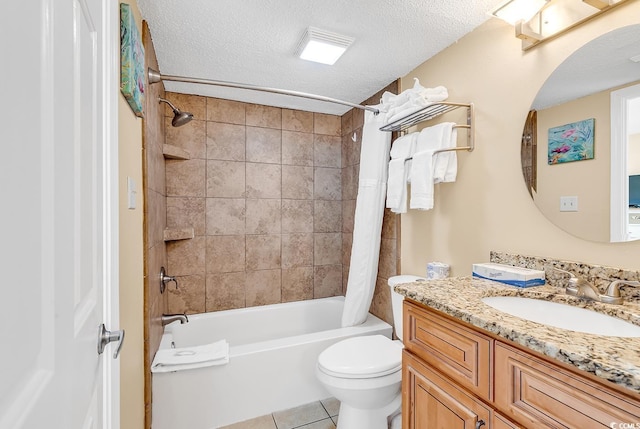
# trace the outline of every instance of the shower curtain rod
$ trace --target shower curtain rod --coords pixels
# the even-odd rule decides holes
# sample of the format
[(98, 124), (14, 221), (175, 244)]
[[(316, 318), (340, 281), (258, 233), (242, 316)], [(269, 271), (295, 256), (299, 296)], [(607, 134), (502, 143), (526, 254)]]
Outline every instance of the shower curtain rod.
[(344, 105), (363, 110), (370, 111), (377, 115), (379, 110), (369, 106), (365, 106), (333, 98), (295, 91), (272, 88), (248, 84), (244, 84), (232, 82), (211, 80), (198, 78), (185, 77), (170, 75), (164, 75), (152, 68), (148, 68), (148, 80), (150, 84), (157, 83), (164, 80), (169, 81), (200, 84), (219, 86), (252, 90), (272, 93), (285, 95), (304, 98)]

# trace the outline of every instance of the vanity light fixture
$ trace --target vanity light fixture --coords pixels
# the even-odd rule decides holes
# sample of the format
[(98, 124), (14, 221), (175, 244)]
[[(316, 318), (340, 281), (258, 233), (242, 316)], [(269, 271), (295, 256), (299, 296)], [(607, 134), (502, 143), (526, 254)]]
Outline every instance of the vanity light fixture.
[(296, 51), (296, 55), (303, 59), (329, 65), (333, 65), (356, 39), (349, 37), (312, 27), (308, 27), (298, 45)]
[(492, 15), (505, 21), (512, 25), (514, 25), (520, 21), (528, 21), (536, 15), (540, 10), (549, 0), (509, 0), (503, 2), (491, 12)]
[(629, 0), (508, 0), (503, 2), (492, 11), (491, 15), (514, 25), (516, 37), (522, 39), (522, 49), (527, 50), (544, 41), (564, 33), (601, 14)]

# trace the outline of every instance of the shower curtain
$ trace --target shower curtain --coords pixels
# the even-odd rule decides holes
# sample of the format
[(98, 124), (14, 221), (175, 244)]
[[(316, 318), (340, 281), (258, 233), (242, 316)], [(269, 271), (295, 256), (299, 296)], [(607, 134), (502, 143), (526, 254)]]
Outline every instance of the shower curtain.
[(372, 112), (366, 111), (363, 129), (358, 190), (356, 204), (352, 247), (345, 303), (342, 318), (342, 327), (354, 326), (363, 323), (366, 319), (373, 296), (376, 282), (381, 238), (381, 233), (385, 202), (391, 136), (391, 132), (383, 132), (378, 129), (385, 124), (386, 114), (382, 112), (376, 116)]

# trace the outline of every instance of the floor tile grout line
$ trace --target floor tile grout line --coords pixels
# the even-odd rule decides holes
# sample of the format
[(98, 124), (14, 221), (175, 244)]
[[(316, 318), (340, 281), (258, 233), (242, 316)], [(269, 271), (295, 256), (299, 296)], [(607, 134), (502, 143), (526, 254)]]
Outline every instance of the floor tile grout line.
[[(308, 422), (304, 424), (290, 428), (293, 429), (298, 429), (312, 424), (320, 422), (326, 420), (331, 420), (333, 424), (332, 416), (331, 418), (331, 416), (317, 420)], [(334, 424), (335, 426), (335, 423)]]
[(321, 405), (329, 417), (329, 418), (333, 417), (329, 414), (331, 413), (327, 410), (327, 408), (323, 402), (321, 401), (319, 401)]

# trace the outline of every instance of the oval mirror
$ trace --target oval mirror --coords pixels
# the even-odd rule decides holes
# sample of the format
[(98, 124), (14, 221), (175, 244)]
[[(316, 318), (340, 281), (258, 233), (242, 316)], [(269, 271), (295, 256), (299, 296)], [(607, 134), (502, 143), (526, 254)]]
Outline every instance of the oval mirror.
[(565, 60), (549, 77), (536, 96), (524, 127), (521, 145), (522, 170), (528, 190), (536, 205), (547, 218), (560, 228), (580, 238), (601, 242), (616, 242), (640, 239), (640, 24), (620, 28), (603, 35), (586, 44)]

